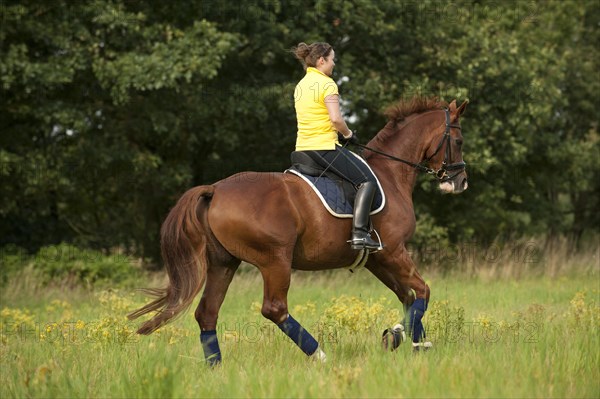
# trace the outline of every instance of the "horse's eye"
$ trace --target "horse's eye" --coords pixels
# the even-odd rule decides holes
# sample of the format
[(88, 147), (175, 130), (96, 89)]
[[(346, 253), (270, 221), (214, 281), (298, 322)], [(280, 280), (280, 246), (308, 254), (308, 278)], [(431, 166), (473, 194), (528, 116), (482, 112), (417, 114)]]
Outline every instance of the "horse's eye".
[(460, 146), (458, 147), (462, 146), (463, 142), (463, 140), (461, 139), (456, 139), (456, 142), (457, 146)]

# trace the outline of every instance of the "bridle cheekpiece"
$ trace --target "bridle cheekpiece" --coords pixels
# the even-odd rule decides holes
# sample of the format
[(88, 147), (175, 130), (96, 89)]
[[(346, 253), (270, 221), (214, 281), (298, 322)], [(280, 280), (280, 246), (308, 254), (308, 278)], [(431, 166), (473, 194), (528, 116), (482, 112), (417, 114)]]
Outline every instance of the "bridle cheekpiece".
[[(455, 128), (461, 130), (461, 126), (456, 124), (451, 124), (449, 108), (442, 108), (445, 112), (445, 130), (436, 149), (432, 155), (425, 158), (421, 163), (414, 163), (371, 148), (361, 144), (356, 145), (362, 148), (384, 156), (396, 161), (401, 162), (410, 166), (421, 172), (433, 175), (441, 182), (444, 182), (452, 179), (466, 169), (466, 163), (463, 161), (449, 164), (452, 155), (451, 148), (451, 139), (450, 132), (452, 128)], [(440, 168), (436, 170), (425, 165), (434, 157), (436, 156), (444, 145), (446, 143), (444, 159)], [(457, 170), (457, 172), (449, 176), (448, 172), (452, 172)]]

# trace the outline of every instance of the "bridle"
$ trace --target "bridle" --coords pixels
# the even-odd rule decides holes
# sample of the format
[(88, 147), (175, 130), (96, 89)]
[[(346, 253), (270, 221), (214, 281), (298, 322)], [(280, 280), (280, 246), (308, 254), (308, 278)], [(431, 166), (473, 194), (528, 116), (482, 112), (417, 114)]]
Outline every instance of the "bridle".
[[(450, 111), (446, 108), (442, 108), (445, 112), (445, 130), (433, 154), (426, 158), (420, 163), (414, 163), (371, 148), (361, 144), (355, 144), (359, 147), (373, 152), (391, 159), (408, 165), (414, 168), (418, 171), (433, 175), (441, 182), (451, 180), (466, 169), (466, 163), (463, 161), (449, 164), (451, 157), (451, 139), (450, 132), (452, 128), (461, 129), (461, 125), (451, 124), (450, 121)], [(434, 157), (437, 155), (444, 145), (446, 143), (444, 159), (439, 169), (435, 170), (425, 165), (427, 163)], [(457, 172), (449, 176), (448, 172), (453, 172)]]

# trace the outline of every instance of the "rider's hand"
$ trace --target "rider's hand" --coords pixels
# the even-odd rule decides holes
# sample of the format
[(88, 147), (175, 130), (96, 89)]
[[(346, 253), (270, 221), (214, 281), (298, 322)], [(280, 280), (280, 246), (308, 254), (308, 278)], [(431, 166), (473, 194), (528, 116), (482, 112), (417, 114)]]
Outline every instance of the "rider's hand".
[(347, 138), (340, 134), (340, 142), (342, 142), (344, 144), (348, 143), (356, 145), (360, 144), (359, 143), (359, 141), (357, 135), (355, 131), (353, 131), (351, 136), (348, 138)]

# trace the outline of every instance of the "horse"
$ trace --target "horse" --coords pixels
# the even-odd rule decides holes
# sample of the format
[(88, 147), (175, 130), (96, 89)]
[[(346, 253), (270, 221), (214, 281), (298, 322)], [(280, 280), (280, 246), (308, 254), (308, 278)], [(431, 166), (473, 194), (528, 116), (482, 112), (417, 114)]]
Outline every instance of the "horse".
[[(161, 252), (169, 280), (167, 288), (146, 290), (156, 298), (143, 307), (129, 314), (131, 320), (151, 312), (157, 312), (139, 327), (137, 333), (147, 335), (156, 330), (188, 308), (204, 285), (204, 290), (195, 312), (206, 361), (213, 366), (222, 360), (216, 332), (218, 314), (232, 279), (242, 260), (258, 268), (265, 283), (261, 314), (274, 323), (309, 356), (325, 361), (325, 354), (314, 338), (289, 314), (287, 297), (292, 270), (314, 271), (340, 268), (352, 264), (358, 254), (346, 241), (350, 235), (351, 223), (349, 219), (336, 218), (327, 212), (315, 194), (301, 178), (289, 173), (242, 172), (209, 185), (197, 186), (186, 191), (170, 211), (161, 228)], [(363, 157), (377, 175), (387, 199), (384, 209), (370, 219), (386, 246), (369, 256), (364, 267), (390, 289), (405, 307), (406, 333), (411, 334), (415, 350), (428, 345), (422, 319), (430, 299), (430, 289), (419, 273), (406, 248), (406, 244), (415, 231), (416, 221), (411, 195), (419, 172), (429, 173), (438, 179), (440, 192), (458, 194), (468, 188), (466, 168), (461, 149), (463, 140), (459, 118), (466, 108), (466, 100), (458, 108), (455, 100), (449, 104), (434, 98), (416, 97), (407, 101), (400, 101), (386, 109), (387, 123), (363, 148)], [(406, 338), (403, 330), (401, 339), (395, 334), (392, 351)]]

